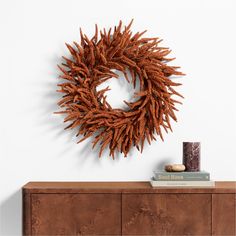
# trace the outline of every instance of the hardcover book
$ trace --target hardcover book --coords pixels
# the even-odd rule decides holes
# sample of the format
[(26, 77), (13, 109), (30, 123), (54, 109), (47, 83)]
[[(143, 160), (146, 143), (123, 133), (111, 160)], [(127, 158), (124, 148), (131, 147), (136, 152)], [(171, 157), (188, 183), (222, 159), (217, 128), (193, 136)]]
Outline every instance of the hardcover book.
[(215, 186), (215, 182), (213, 181), (159, 181), (151, 180), (151, 183), (152, 187), (213, 187)]
[(155, 180), (162, 181), (169, 181), (167, 180), (174, 181), (209, 181), (210, 179), (210, 175), (209, 173), (205, 171), (193, 172), (174, 172), (158, 171), (154, 171), (154, 176)]

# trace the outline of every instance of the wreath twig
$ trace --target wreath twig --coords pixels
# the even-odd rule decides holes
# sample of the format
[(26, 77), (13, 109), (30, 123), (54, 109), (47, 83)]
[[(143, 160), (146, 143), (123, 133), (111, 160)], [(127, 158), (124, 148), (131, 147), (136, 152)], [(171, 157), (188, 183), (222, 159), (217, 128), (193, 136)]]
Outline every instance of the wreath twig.
[[(99, 156), (100, 157), (104, 149), (109, 144), (110, 154), (113, 158), (116, 150), (121, 152), (126, 157), (132, 146), (136, 146), (138, 150), (142, 152), (145, 140), (150, 144), (152, 140), (156, 140), (155, 133), (163, 140), (161, 126), (167, 133), (171, 128), (170, 119), (177, 121), (175, 113), (176, 109), (175, 104), (180, 102), (171, 97), (175, 95), (182, 97), (173, 87), (181, 85), (180, 83), (173, 82), (169, 77), (172, 75), (185, 75), (177, 70), (179, 67), (166, 65), (175, 58), (166, 58), (170, 52), (169, 48), (159, 46), (159, 42), (163, 41), (158, 38), (146, 38), (142, 37), (145, 32), (137, 33), (133, 35), (130, 29), (132, 24), (133, 19), (122, 31), (122, 21), (113, 29), (105, 30), (98, 32), (97, 24), (95, 27), (95, 34), (90, 40), (80, 29), (81, 43), (74, 42), (74, 46), (66, 44), (72, 58), (63, 57), (65, 62), (58, 66), (62, 73), (60, 77), (67, 81), (57, 85), (61, 88), (57, 91), (65, 94), (57, 104), (64, 109), (56, 113), (64, 113), (67, 115), (64, 121), (70, 123), (65, 129), (79, 127), (77, 136), (81, 135), (85, 136), (78, 142), (80, 142), (96, 134), (93, 142), (93, 147), (99, 142), (101, 146)], [(140, 81), (140, 91), (134, 95), (140, 99), (134, 102), (123, 101), (128, 105), (129, 110), (113, 109), (107, 101), (105, 93), (109, 90), (109, 87), (103, 90), (97, 91), (97, 86), (113, 77), (118, 78), (118, 76), (113, 69), (123, 72), (125, 79), (135, 87), (137, 79)], [(130, 82), (127, 74), (128, 69), (132, 78)]]

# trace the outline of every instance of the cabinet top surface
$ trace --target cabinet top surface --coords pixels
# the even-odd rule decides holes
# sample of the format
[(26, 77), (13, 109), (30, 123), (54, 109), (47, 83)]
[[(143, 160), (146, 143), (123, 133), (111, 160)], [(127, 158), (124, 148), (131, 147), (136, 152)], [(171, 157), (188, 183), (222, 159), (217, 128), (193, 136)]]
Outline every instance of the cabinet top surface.
[(30, 182), (23, 186), (23, 191), (30, 193), (236, 193), (236, 181), (219, 181), (215, 183), (215, 187), (164, 187), (152, 188), (149, 182)]

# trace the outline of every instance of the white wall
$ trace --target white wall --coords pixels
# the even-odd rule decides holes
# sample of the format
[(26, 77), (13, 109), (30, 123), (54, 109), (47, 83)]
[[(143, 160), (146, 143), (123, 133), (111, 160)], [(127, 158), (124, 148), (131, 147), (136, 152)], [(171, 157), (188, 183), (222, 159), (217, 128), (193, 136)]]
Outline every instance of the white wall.
[[(236, 99), (235, 88), (236, 83), (235, 72), (236, 38), (235, 34), (236, 8), (235, 1), (198, 0), (194, 1), (185, 0), (171, 1), (149, 1), (126, 0), (112, 1), (70, 1), (66, 0), (36, 1), (25, 0), (17, 1), (9, 0), (0, 2), (0, 61), (1, 71), (0, 96), (1, 100), (0, 133), (0, 235), (21, 235), (21, 186), (30, 181), (130, 181), (149, 180), (155, 168), (169, 162), (181, 162), (182, 148), (182, 141), (202, 141), (202, 169), (209, 170), (214, 180), (236, 180), (236, 114), (235, 103)], [(64, 126), (62, 117), (53, 114), (57, 109), (56, 103), (60, 95), (55, 93), (58, 73), (56, 66), (60, 61), (60, 57), (67, 53), (64, 42), (72, 42), (79, 39), (79, 27), (83, 28), (86, 33), (91, 36), (96, 22), (102, 27), (114, 26), (121, 19), (127, 24), (133, 17), (134, 19), (133, 32), (148, 29), (147, 36), (158, 36), (164, 39), (163, 46), (169, 46), (173, 51), (172, 56), (177, 57), (175, 64), (180, 65), (187, 76), (180, 80), (184, 84), (180, 90), (185, 96), (184, 105), (179, 107), (178, 123), (173, 125), (174, 132), (165, 136), (165, 142), (158, 141), (150, 146), (146, 147), (142, 155), (134, 150), (127, 159), (120, 157), (116, 161), (110, 160), (105, 154), (102, 159), (97, 159), (97, 153), (91, 151), (89, 141), (78, 145), (73, 132), (63, 130)], [(113, 94), (120, 95), (119, 87), (113, 87)]]

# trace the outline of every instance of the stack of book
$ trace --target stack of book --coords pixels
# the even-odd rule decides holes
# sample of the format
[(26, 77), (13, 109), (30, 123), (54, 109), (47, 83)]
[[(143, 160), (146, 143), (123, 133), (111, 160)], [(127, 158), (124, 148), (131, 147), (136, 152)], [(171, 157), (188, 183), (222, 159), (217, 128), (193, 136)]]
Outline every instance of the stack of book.
[(151, 181), (151, 185), (154, 187), (185, 187), (183, 186), (190, 187), (213, 187), (215, 186), (215, 182), (211, 180), (210, 179), (210, 175), (207, 171), (189, 172), (185, 171), (181, 172), (176, 172), (158, 171), (154, 171), (154, 176)]

